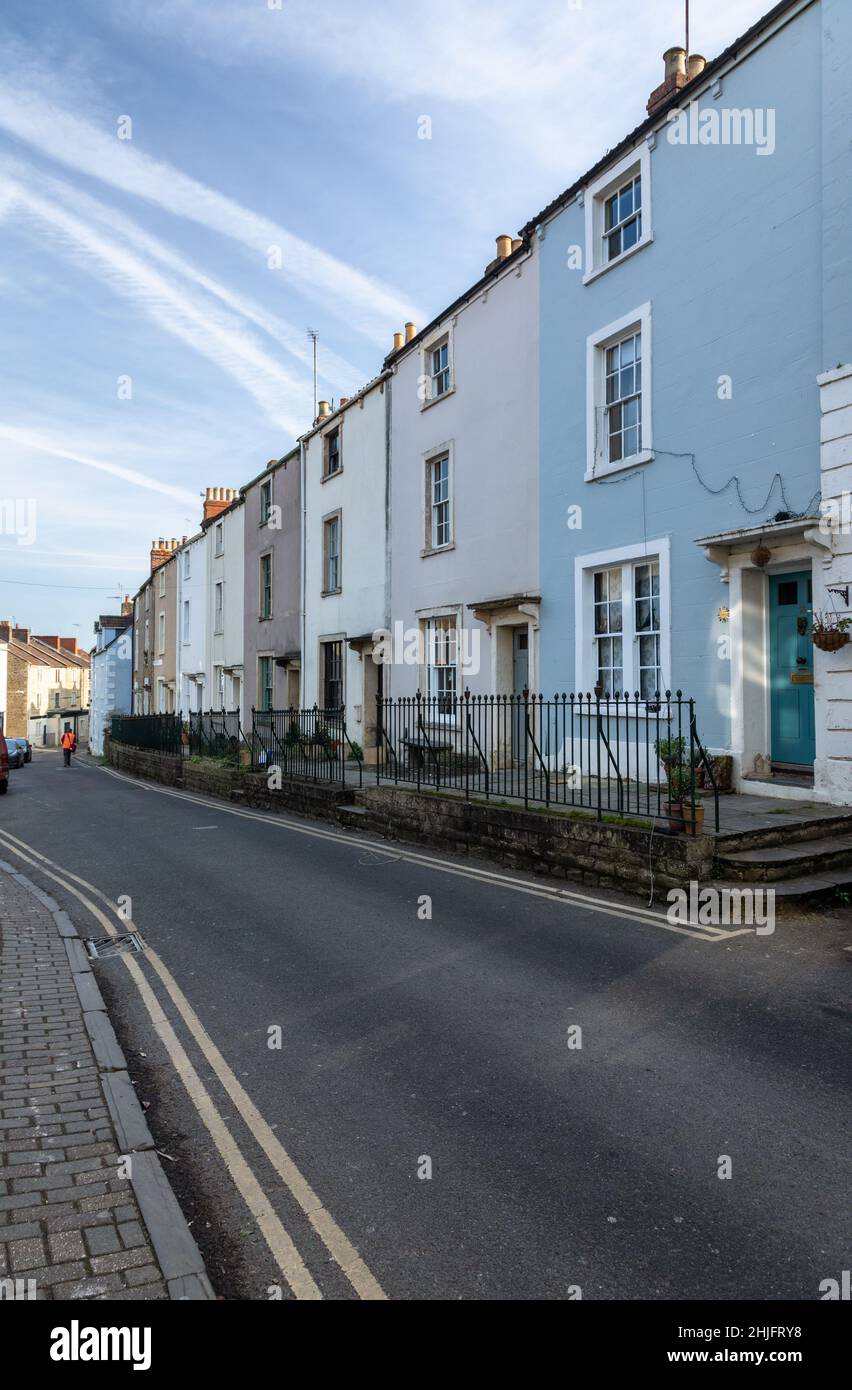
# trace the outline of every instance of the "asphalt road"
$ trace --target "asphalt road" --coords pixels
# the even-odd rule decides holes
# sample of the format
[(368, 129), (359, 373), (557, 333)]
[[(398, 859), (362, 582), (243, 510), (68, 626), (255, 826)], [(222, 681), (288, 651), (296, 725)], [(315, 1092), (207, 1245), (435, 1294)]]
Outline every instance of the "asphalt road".
[[(817, 1299), (819, 1284), (849, 1266), (849, 1022), (847, 986), (852, 947), (849, 911), (778, 924), (775, 935), (700, 939), (631, 916), (631, 902), (613, 897), (614, 915), (556, 897), (550, 880), (538, 897), (484, 864), (491, 877), (469, 877), (470, 861), (428, 851), (411, 863), (403, 847), (292, 818), (232, 814), (225, 803), (150, 788), (80, 759), (67, 771), (56, 754), (38, 751), (0, 803), (0, 827), (115, 901), (129, 894), (133, 923), (171, 975), (221, 1054), (237, 1088), (214, 1069), (146, 953), (135, 958), (246, 1164), (324, 1298), (357, 1298), (360, 1291), (272, 1158), (234, 1098), (240, 1086), (388, 1299), (567, 1298), (579, 1286), (583, 1299)], [(147, 1116), (218, 1292), (226, 1298), (292, 1297), (290, 1286), (176, 1067), (122, 958), (95, 967)], [(54, 881), (43, 880), (87, 937), (104, 934), (80, 903)], [(731, 1178), (717, 1176), (724, 1156), (730, 1158)]]

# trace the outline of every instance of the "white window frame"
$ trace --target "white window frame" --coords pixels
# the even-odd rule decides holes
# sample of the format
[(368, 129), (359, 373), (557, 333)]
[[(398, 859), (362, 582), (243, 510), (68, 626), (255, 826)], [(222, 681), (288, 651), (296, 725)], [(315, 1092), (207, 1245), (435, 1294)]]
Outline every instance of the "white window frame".
[[(587, 453), (585, 478), (587, 482), (652, 461), (654, 457), (652, 421), (653, 403), (652, 378), (652, 305), (650, 301), (587, 337), (586, 389), (587, 393)], [(606, 350), (638, 330), (642, 336), (641, 381), (642, 408), (641, 415), (640, 450), (638, 454), (610, 463), (607, 458), (608, 433), (603, 426), (605, 408)]]
[(166, 581), (165, 566), (164, 564), (159, 567), (158, 576), (158, 597), (164, 597), (166, 592)]
[(186, 579), (190, 578), (191, 569), (190, 550), (186, 549), (183, 553), (183, 578)]
[(214, 553), (216, 557), (224, 555), (224, 522), (216, 522), (214, 528)]
[[(423, 454), (423, 508), (422, 531), (424, 544), (421, 550), (421, 557), (425, 557), (454, 549), (456, 544), (455, 513), (454, 500), (455, 496), (454, 479), (454, 441), (447, 441)], [(448, 490), (449, 540), (441, 545), (434, 544), (433, 515), (433, 465), (445, 458), (448, 462)]]
[(157, 637), (158, 645), (157, 652), (158, 656), (164, 656), (166, 648), (166, 612), (161, 610), (158, 614), (158, 632)]
[[(337, 510), (322, 518), (322, 597), (342, 593), (342, 509)], [(333, 524), (336, 524), (336, 564), (335, 585), (331, 584), (331, 571), (332, 551), (329, 543)]]
[[(640, 147), (630, 152), (606, 171), (585, 190), (584, 198), (586, 251), (583, 284), (587, 285), (606, 272), (621, 264), (653, 241), (651, 194), (651, 162), (649, 145), (645, 141)], [(642, 220), (642, 235), (634, 245), (611, 260), (606, 260), (605, 227), (605, 206), (608, 199), (630, 179), (631, 175), (640, 177), (642, 186), (641, 214)]]
[[(421, 393), (421, 410), (427, 409), (446, 399), (455, 392), (456, 385), (454, 351), (454, 334), (452, 323), (437, 328), (421, 346), (420, 353), (420, 365), (421, 379), (427, 387)], [(445, 343), (447, 347), (447, 357), (448, 387), (438, 395), (433, 395), (434, 381), (432, 370), (432, 354)]]
[(457, 715), (450, 712), (442, 713), (436, 710), (431, 701), (433, 693), (430, 687), (430, 669), (436, 669), (430, 666), (430, 626), (440, 623), (451, 624), (455, 630), (455, 694), (457, 702), (463, 692), (462, 675), (460, 659), (461, 651), (461, 612), (457, 606), (446, 606), (417, 612), (421, 641), (420, 690), (431, 700), (425, 713), (430, 726), (446, 725), (455, 727), (457, 723)]
[(190, 641), (191, 628), (190, 621), (190, 600), (185, 598), (183, 602), (182, 619), (182, 641), (184, 645), (188, 645)]
[(224, 630), (224, 581), (219, 580), (214, 584), (214, 634), (221, 634)]
[(622, 633), (623, 688), (632, 698), (639, 686), (639, 634), (635, 630), (635, 607), (634, 574), (636, 566), (655, 560), (659, 563), (659, 589), (661, 694), (671, 687), (671, 571), (670, 538), (660, 537), (628, 546), (582, 555), (575, 558), (574, 581), (575, 621), (575, 690), (593, 692), (597, 678), (597, 656), (594, 626), (594, 576), (596, 572), (622, 567)]

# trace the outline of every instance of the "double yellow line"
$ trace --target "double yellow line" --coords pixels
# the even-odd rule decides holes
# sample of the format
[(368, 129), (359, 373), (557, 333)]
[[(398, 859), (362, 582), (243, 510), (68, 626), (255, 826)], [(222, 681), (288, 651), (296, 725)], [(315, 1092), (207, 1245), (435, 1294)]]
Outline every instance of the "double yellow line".
[[(293, 1161), (236, 1077), (164, 963), (149, 945), (144, 952), (169, 998), (236, 1109), (289, 1192), (360, 1300), (383, 1300), (386, 1296), (377, 1280)], [(189, 1095), (294, 1296), (299, 1299), (321, 1299), (323, 1295), (203, 1083), (143, 971), (137, 957), (120, 956), (139, 991), (153, 1025)], [(0, 847), (35, 868), (77, 899), (112, 939), (137, 929), (129, 918), (120, 918), (116, 906), (95, 886), (56, 863), (7, 831), (0, 830)], [(110, 915), (93, 901), (98, 898)], [(113, 918), (118, 918), (123, 930), (119, 930)]]

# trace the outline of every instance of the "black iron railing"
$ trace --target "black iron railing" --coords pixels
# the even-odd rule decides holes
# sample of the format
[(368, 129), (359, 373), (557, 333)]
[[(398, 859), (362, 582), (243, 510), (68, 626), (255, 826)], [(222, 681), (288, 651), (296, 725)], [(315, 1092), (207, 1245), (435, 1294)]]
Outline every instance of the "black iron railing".
[(362, 785), (362, 752), (359, 745), (350, 740), (347, 730), (344, 709), (323, 709), (315, 706), (310, 709), (262, 710), (253, 709), (250, 742), (252, 769), (268, 772), (278, 768), (282, 776), (295, 776), (318, 782), (352, 782)]
[(148, 750), (179, 755), (182, 751), (182, 729), (181, 716), (176, 714), (120, 715), (114, 714), (111, 718), (110, 738), (113, 742)]
[(411, 783), (414, 787), (462, 791), (465, 795), (590, 811), (600, 820), (606, 815), (656, 817), (693, 831), (703, 819), (702, 787), (712, 795), (715, 825), (718, 830), (718, 789), (714, 767), (698, 736), (694, 702), (678, 691), (643, 700), (639, 695), (565, 694), (548, 699), (528, 692), (519, 695), (414, 697), (378, 700), (376, 782)]
[[(593, 694), (473, 696), (467, 691), (461, 696), (378, 698), (374, 745), (366, 752), (377, 781), (423, 789), (456, 791), (472, 797), (590, 813), (600, 820), (610, 816), (668, 820), (674, 829), (701, 830), (706, 808), (712, 804), (714, 829), (719, 830), (719, 791), (716, 766), (698, 735), (695, 702), (678, 691), (644, 699), (637, 694)], [(113, 741), (161, 751), (240, 760), (244, 747), (253, 770), (317, 782), (362, 785), (365, 753), (348, 733), (344, 709), (251, 710), (251, 728), (244, 736), (238, 712), (194, 713), (183, 726), (180, 715), (112, 716)]]
[(224, 760), (239, 764), (242, 748), (247, 744), (240, 724), (240, 711), (211, 711), (190, 712), (188, 719), (188, 746), (190, 755)]

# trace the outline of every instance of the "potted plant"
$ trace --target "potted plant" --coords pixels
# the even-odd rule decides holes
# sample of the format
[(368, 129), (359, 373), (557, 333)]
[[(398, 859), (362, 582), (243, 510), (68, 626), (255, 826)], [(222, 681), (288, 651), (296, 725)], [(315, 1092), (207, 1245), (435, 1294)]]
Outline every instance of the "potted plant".
[(686, 739), (682, 736), (673, 737), (669, 736), (655, 741), (654, 745), (657, 756), (660, 762), (667, 771), (672, 768), (679, 767), (683, 765), (686, 749)]
[(668, 780), (669, 798), (664, 804), (664, 813), (669, 816), (670, 826), (674, 834), (686, 829), (694, 835), (702, 832), (704, 820), (704, 806), (698, 802), (692, 807), (692, 793), (693, 777), (690, 769), (682, 764), (668, 769)]
[(852, 624), (852, 618), (840, 616), (833, 612), (814, 612), (811, 631), (811, 635), (814, 645), (821, 650), (828, 652), (837, 651), (850, 642), (850, 636), (848, 629)]

